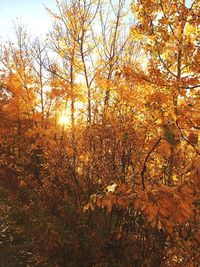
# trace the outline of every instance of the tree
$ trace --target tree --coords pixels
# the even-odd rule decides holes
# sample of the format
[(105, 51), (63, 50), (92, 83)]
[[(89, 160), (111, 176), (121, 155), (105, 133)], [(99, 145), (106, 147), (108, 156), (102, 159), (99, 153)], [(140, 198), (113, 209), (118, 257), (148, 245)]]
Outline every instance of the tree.
[[(199, 143), (198, 89), (199, 85), (199, 46), (198, 35), (199, 9), (198, 2), (194, 1), (188, 6), (182, 1), (138, 1), (133, 3), (132, 8), (135, 20), (130, 32), (129, 11), (124, 0), (112, 1), (75, 0), (57, 1), (57, 13), (49, 10), (54, 19), (54, 25), (44, 42), (38, 39), (30, 40), (22, 27), (17, 28), (17, 43), (6, 43), (1, 54), (2, 63), (0, 75), (0, 182), (1, 220), (0, 231), (1, 261), (4, 265), (31, 266), (121, 266), (134, 267), (147, 266), (151, 267), (168, 266), (199, 266), (199, 200), (200, 196)], [(70, 114), (70, 122), (60, 119), (66, 111)]]
[[(169, 183), (172, 183), (172, 178), (174, 171), (176, 149), (175, 146), (178, 141), (180, 135), (189, 144), (194, 147), (197, 154), (199, 154), (198, 150), (188, 140), (185, 135), (189, 136), (198, 123), (195, 118), (198, 111), (198, 104), (196, 103), (198, 96), (197, 90), (199, 86), (199, 52), (198, 29), (199, 20), (198, 18), (199, 8), (198, 1), (193, 1), (188, 5), (183, 1), (150, 1), (137, 1), (132, 7), (133, 12), (137, 19), (137, 23), (132, 30), (133, 38), (139, 39), (148, 61), (147, 69), (147, 73), (137, 73), (139, 79), (152, 89), (152, 97), (156, 91), (156, 95), (160, 94), (160, 99), (156, 99), (160, 104), (160, 111), (162, 115), (162, 124), (166, 140), (170, 143), (169, 171), (168, 175)], [(194, 110), (190, 110), (191, 100), (196, 104), (192, 105)], [(187, 133), (183, 133), (183, 128), (187, 128)]]

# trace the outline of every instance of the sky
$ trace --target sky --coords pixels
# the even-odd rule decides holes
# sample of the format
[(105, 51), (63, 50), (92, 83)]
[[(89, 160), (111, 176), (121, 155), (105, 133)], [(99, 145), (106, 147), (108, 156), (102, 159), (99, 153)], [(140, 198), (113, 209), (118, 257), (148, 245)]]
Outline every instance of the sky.
[[(55, 0), (0, 0), (0, 37), (4, 40), (10, 40), (14, 39), (14, 26), (13, 21), (16, 21), (17, 17), (22, 24), (27, 26), (27, 32), (33, 36), (45, 35), (48, 31), (52, 24), (51, 19), (46, 10), (44, 6), (46, 6), (55, 11)], [(186, 6), (190, 6), (192, 1), (190, 0), (186, 0)]]
[(33, 36), (43, 35), (48, 32), (48, 30), (51, 26), (51, 19), (46, 10), (44, 5), (55, 11), (55, 0), (0, 0), (0, 37), (4, 40), (6, 40), (14, 38), (14, 26), (13, 21), (16, 21), (17, 17), (22, 24), (27, 26), (27, 32)]

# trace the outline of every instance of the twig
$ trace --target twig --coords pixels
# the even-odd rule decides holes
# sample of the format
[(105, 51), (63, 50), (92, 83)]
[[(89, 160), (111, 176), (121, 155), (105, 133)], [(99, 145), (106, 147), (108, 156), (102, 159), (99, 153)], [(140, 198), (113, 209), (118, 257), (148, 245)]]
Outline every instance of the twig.
[(142, 180), (141, 178), (143, 189), (144, 190), (145, 188), (145, 179), (144, 175), (146, 171), (146, 165), (149, 158), (151, 154), (159, 144), (162, 139), (162, 137), (160, 137), (149, 152), (146, 157), (144, 162), (142, 171), (141, 172), (141, 176)]

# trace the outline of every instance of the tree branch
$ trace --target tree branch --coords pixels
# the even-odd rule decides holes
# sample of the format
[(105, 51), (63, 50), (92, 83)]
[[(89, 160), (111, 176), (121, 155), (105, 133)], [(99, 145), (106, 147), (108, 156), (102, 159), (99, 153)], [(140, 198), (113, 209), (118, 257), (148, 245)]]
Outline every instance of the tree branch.
[(145, 179), (144, 175), (146, 171), (146, 165), (149, 158), (151, 154), (159, 144), (162, 139), (162, 137), (160, 137), (156, 142), (152, 148), (147, 155), (144, 162), (142, 171), (141, 172), (141, 176), (142, 180), (141, 178), (143, 189), (145, 189)]

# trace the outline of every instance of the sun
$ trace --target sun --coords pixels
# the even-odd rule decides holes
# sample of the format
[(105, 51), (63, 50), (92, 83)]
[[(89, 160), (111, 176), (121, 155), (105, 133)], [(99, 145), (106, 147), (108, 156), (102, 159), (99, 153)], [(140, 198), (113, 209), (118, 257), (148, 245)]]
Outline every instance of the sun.
[(70, 115), (69, 116), (66, 112), (62, 112), (60, 115), (59, 120), (59, 124), (63, 125), (68, 126), (71, 124), (71, 120)]
[[(65, 128), (70, 128), (72, 125), (72, 113), (71, 108), (68, 104), (66, 108), (66, 106), (57, 111), (56, 119), (57, 117), (57, 123)], [(73, 117), (74, 115), (74, 119), (73, 123), (75, 123), (80, 122), (80, 118), (82, 118), (83, 114), (83, 103), (77, 101), (74, 106), (74, 112)]]

